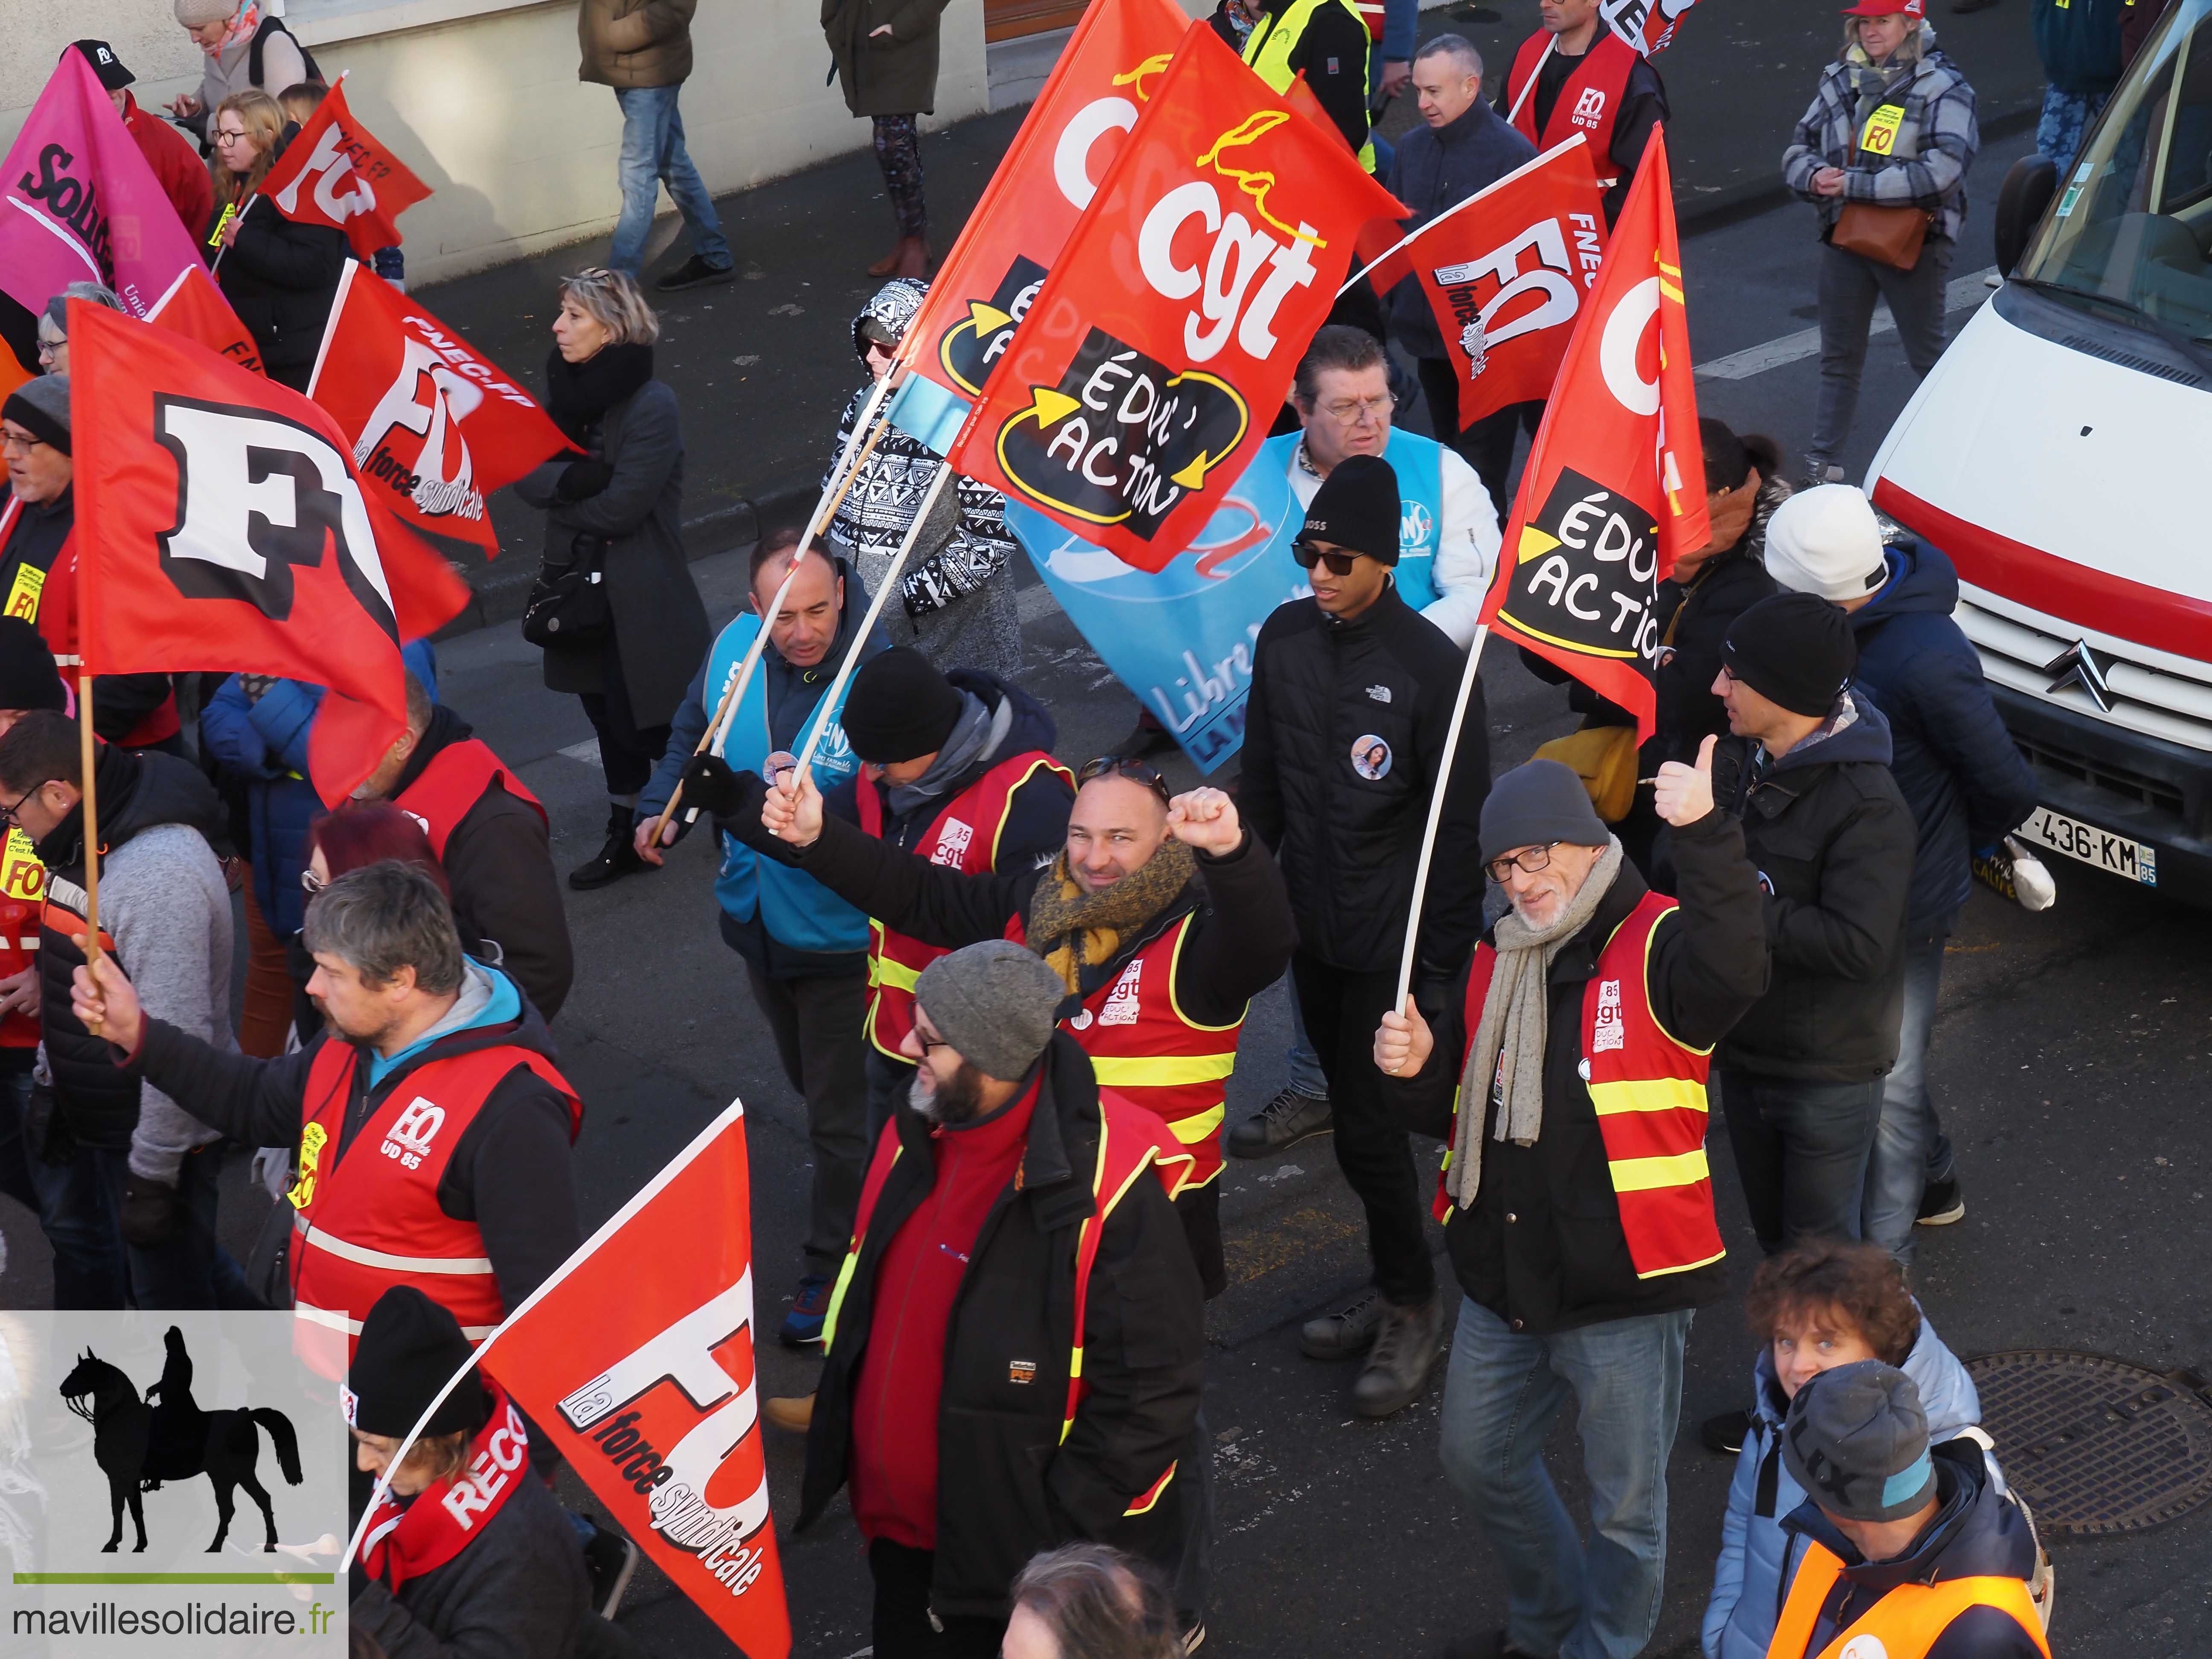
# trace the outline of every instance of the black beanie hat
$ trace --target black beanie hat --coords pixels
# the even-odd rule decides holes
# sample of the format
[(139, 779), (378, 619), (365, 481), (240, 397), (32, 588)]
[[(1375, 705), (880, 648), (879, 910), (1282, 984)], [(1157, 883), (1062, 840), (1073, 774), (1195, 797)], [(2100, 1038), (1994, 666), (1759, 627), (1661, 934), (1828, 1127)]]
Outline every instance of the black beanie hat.
[(23, 711), (40, 709), (66, 712), (69, 702), (50, 648), (33, 624), (21, 617), (0, 617), (0, 709)]
[(898, 763), (939, 750), (957, 726), (965, 707), (963, 696), (921, 653), (906, 646), (884, 650), (865, 663), (854, 676), (840, 721), (854, 753), (867, 763), (880, 765)]
[[(411, 1285), (400, 1285), (386, 1291), (373, 1305), (364, 1322), (348, 1376), (344, 1401), (349, 1425), (364, 1433), (392, 1438), (404, 1437), (441, 1387), (471, 1358), (471, 1348), (451, 1312)], [(489, 1403), (481, 1382), (472, 1374), (456, 1387), (431, 1417), (423, 1431), (428, 1437), (477, 1430), (488, 1419)]]
[(1810, 593), (1784, 592), (1759, 601), (1742, 612), (1728, 629), (1722, 659), (1730, 675), (1788, 712), (1810, 718), (1827, 717), (1855, 671), (1858, 652), (1849, 617), (1838, 606)]
[(1340, 462), (1324, 480), (1306, 512), (1299, 539), (1317, 539), (1364, 554), (1389, 567), (1399, 562), (1401, 500), (1394, 467), (1378, 456), (1352, 455)]
[(70, 381), (66, 374), (36, 376), (17, 386), (0, 404), (0, 419), (15, 422), (66, 456), (71, 453)]

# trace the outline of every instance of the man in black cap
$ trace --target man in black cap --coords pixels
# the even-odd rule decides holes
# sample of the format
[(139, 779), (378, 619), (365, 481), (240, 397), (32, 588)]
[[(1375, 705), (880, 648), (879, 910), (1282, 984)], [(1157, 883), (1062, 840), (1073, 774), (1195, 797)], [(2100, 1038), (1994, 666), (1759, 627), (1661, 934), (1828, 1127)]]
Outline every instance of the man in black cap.
[(1729, 629), (1713, 690), (1726, 705), (1731, 735), (1721, 741), (1714, 760), (1715, 793), (1723, 810), (1741, 821), (1747, 848), (1765, 890), (1766, 937), (1774, 963), (1769, 991), (1721, 1044), (1716, 1057), (1731, 1143), (1759, 1243), (1769, 1254), (1806, 1237), (1859, 1237), (1862, 1193), (1886, 1075), (1897, 1054), (1902, 1006), (1903, 932), (1917, 840), (1915, 823), (1892, 775), (1889, 726), (1871, 701), (1849, 689), (1857, 655), (1848, 617), (1814, 594), (1782, 592), (1753, 605)]
[(1809, 1495), (1781, 1524), (1805, 1545), (1768, 1650), (1771, 1659), (1804, 1659), (1823, 1653), (1924, 1655), (1929, 1659), (2047, 1659), (2048, 1577), (2031, 1522), (1996, 1478), (1978, 1440), (1963, 1436), (1931, 1447), (1918, 1390), (1906, 1372), (1871, 1358), (1832, 1369), (1814, 1376), (1793, 1398), (1780, 1439), (1784, 1464)]
[(87, 39), (72, 43), (93, 70), (189, 234), (197, 236), (204, 231), (213, 212), (212, 179), (195, 145), (156, 112), (142, 109), (128, 89), (136, 79), (106, 41)]
[(1430, 799), (1448, 770), (1450, 779), (1420, 929), (1420, 961), (1431, 979), (1446, 979), (1480, 929), (1483, 887), (1473, 847), (1489, 775), (1485, 711), (1479, 684), (1473, 691), (1455, 757), (1444, 753), (1465, 654), (1397, 593), (1392, 573), (1399, 556), (1401, 490), (1393, 467), (1380, 457), (1352, 455), (1338, 463), (1311, 501), (1292, 552), (1310, 576), (1312, 595), (1278, 607), (1259, 632), (1247, 710), (1240, 807), (1255, 834), (1277, 853), (1291, 890), (1300, 942), (1291, 963), (1299, 1010), (1330, 1088), (1337, 1163), (1365, 1208), (1375, 1282), (1346, 1309), (1306, 1322), (1301, 1344), (1313, 1358), (1365, 1358), (1352, 1395), (1360, 1413), (1383, 1417), (1407, 1405), (1423, 1388), (1435, 1358), (1441, 1313), (1410, 1139), (1383, 1099), (1368, 1052), (1379, 1018), (1391, 1006)]
[[(1668, 1457), (1680, 1412), (1685, 1346), (1694, 1310), (1725, 1297), (1729, 1285), (1705, 1158), (1707, 1054), (1766, 985), (1760, 895), (1737, 822), (1713, 807), (1711, 736), (1695, 768), (1668, 762), (1658, 777), (1657, 807), (1679, 843), (1679, 901), (1650, 891), (1571, 769), (1548, 759), (1532, 760), (1498, 778), (1481, 810), (1480, 860), (1511, 902), (1433, 1010), (1384, 1013), (1371, 1048), (1389, 1109), (1449, 1140), (1440, 1194), (1448, 1254), (1462, 1293), (1440, 1427), (1443, 1465), (1504, 1557), (1510, 1589), (1504, 1637), (1459, 1651), (1534, 1655), (1638, 1652), (1649, 1639), (1662, 1602)], [(1550, 1427), (1571, 1394), (1592, 1499), (1592, 1534), (1585, 1543), (1559, 1500), (1542, 1457)]]

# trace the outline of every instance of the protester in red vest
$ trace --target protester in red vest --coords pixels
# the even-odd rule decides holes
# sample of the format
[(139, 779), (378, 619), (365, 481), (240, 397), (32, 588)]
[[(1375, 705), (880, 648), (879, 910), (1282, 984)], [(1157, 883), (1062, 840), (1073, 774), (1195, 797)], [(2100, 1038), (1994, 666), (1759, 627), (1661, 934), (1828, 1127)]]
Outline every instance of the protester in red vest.
[(1607, 189), (1602, 205), (1609, 227), (1617, 220), (1650, 132), (1668, 118), (1665, 90), (1653, 65), (1605, 25), (1598, 0), (1540, 0), (1542, 28), (1522, 43), (1495, 103), (1497, 110), (1542, 151), (1580, 132), (1588, 144)]
[[(1449, 1146), (1437, 1205), (1463, 1294), (1446, 1385), (1440, 1449), (1445, 1471), (1504, 1555), (1510, 1587), (1504, 1653), (1638, 1652), (1650, 1638), (1662, 1605), (1668, 1459), (1680, 1415), (1684, 1350), (1693, 1310), (1729, 1292), (1705, 1156), (1709, 1050), (1764, 991), (1768, 975), (1761, 890), (1736, 821), (1713, 809), (1709, 737), (1696, 769), (1669, 762), (1661, 771), (1658, 810), (1674, 831), (1680, 902), (1650, 892), (1570, 769), (1549, 759), (1528, 762), (1496, 781), (1481, 812), (1480, 855), (1513, 905), (1484, 938), (1434, 1025), (1412, 1007), (1384, 1016), (1373, 1048), (1388, 1094), (1410, 1122), (1431, 1124)], [(1578, 1537), (1542, 1461), (1548, 1431), (1571, 1394), (1594, 1502), (1589, 1542)]]
[(106, 41), (89, 39), (73, 42), (75, 49), (83, 55), (110, 98), (188, 234), (197, 235), (207, 223), (212, 212), (213, 186), (210, 173), (195, 144), (157, 113), (142, 109), (128, 89), (137, 77), (123, 64)]

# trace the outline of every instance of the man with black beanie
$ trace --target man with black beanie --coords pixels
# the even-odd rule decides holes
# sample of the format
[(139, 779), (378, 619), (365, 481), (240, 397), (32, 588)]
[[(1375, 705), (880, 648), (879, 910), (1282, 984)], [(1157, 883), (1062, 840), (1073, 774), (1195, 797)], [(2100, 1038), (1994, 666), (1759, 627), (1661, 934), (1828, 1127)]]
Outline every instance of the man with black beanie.
[(1741, 820), (1747, 852), (1760, 873), (1772, 970), (1771, 988), (1722, 1042), (1716, 1055), (1731, 1143), (1759, 1244), (1769, 1254), (1806, 1237), (1859, 1237), (1861, 1196), (1886, 1074), (1896, 1057), (1902, 1006), (1903, 931), (1917, 838), (1913, 819), (1890, 772), (1889, 726), (1872, 702), (1850, 688), (1857, 655), (1848, 617), (1814, 594), (1782, 592), (1747, 609), (1728, 632), (1713, 690), (1727, 708), (1730, 732), (1716, 750), (1714, 792), (1723, 811)]
[(1306, 1322), (1302, 1346), (1310, 1358), (1363, 1359), (1354, 1407), (1367, 1416), (1389, 1416), (1419, 1395), (1436, 1357), (1441, 1311), (1411, 1140), (1384, 1099), (1369, 1048), (1382, 1014), (1391, 1009), (1428, 805), (1448, 769), (1450, 777), (1420, 928), (1419, 979), (1448, 980), (1480, 930), (1483, 884), (1475, 850), (1478, 819), (1489, 782), (1486, 714), (1480, 684), (1474, 688), (1455, 757), (1444, 748), (1465, 653), (1398, 595), (1391, 573), (1399, 556), (1401, 489), (1393, 467), (1379, 457), (1352, 455), (1337, 465), (1310, 502), (1292, 554), (1310, 575), (1312, 596), (1279, 606), (1259, 633), (1247, 710), (1240, 806), (1255, 834), (1277, 854), (1288, 884), (1300, 942), (1291, 963), (1299, 1008), (1330, 1089), (1337, 1163), (1365, 1208), (1375, 1283), (1345, 1310)]

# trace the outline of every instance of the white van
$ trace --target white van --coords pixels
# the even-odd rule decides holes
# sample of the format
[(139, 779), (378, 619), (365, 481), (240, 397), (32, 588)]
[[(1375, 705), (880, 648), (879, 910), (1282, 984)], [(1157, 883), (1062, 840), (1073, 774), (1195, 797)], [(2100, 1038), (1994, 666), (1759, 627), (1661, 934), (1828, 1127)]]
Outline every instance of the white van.
[(1999, 709), (2042, 785), (2042, 806), (2024, 829), (2038, 846), (2186, 900), (2212, 905), (2212, 0), (2173, 0), (2062, 181), (2024, 161), (2005, 187), (2017, 226), (2008, 249), (2004, 208), (1999, 209), (1999, 268), (2015, 273), (1965, 326), (1895, 423), (1875, 459), (1867, 483), (1876, 507), (1951, 556), (1961, 579), (1957, 621), (1978, 650)]

